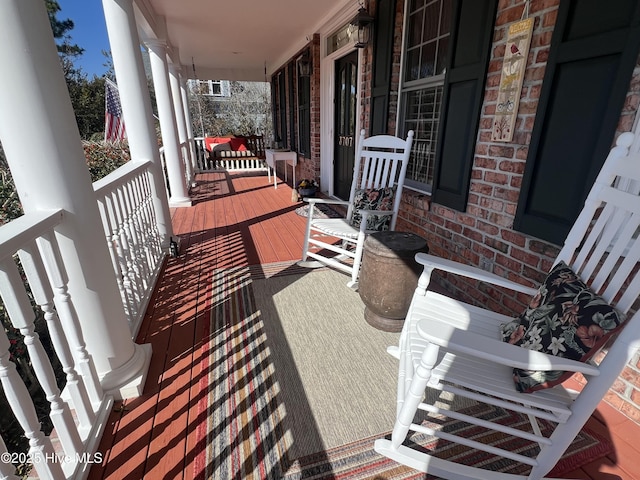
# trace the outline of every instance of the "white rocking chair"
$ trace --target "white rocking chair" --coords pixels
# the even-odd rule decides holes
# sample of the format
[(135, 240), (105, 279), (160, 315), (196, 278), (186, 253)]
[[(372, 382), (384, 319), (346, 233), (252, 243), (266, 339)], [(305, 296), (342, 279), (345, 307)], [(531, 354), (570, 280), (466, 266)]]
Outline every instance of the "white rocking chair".
[[(414, 132), (409, 132), (406, 140), (388, 135), (379, 135), (366, 138), (362, 129), (357, 147), (352, 184), (348, 201), (311, 198), (304, 199), (309, 204), (307, 225), (303, 247), (303, 255), (300, 265), (312, 268), (327, 265), (351, 275), (348, 287), (356, 288), (366, 236), (373, 232), (383, 230), (394, 230), (397, 218)], [(347, 206), (347, 212), (344, 218), (313, 218), (314, 206), (319, 203)]]
[[(424, 267), (401, 334), (399, 346), (387, 349), (400, 362), (397, 394), (398, 410), (391, 438), (376, 440), (375, 450), (385, 456), (422, 472), (448, 479), (541, 479), (551, 471), (640, 345), (640, 315), (634, 306), (640, 292), (640, 277), (637, 273), (640, 259), (640, 199), (637, 189), (630, 191), (640, 178), (640, 154), (627, 153), (634, 135), (623, 134), (609, 155), (556, 261), (559, 269), (564, 261), (592, 291), (583, 290), (565, 306), (569, 308), (544, 328), (566, 328), (586, 318), (600, 321), (604, 318), (589, 315), (570, 317), (580, 295), (600, 294), (599, 305), (614, 306), (618, 321), (630, 316), (614, 333), (612, 339), (622, 327), (622, 332), (611, 346), (602, 348), (600, 335), (615, 325), (602, 322), (603, 330), (575, 327), (575, 336), (556, 337), (555, 333), (573, 330), (550, 330), (545, 333), (538, 322), (541, 307), (552, 309), (551, 288), (574, 288), (558, 276), (548, 290), (543, 289), (521, 317), (530, 321), (515, 329), (512, 318), (460, 302), (428, 290), (430, 275), (435, 268), (534, 296), (538, 290), (520, 285), (486, 271), (424, 254), (415, 257)], [(406, 440), (410, 431), (419, 432), (531, 466), (528, 475), (501, 473), (440, 458)], [(430, 428), (422, 421), (426, 415), (449, 418), (539, 444), (539, 452), (534, 458), (504, 448), (493, 447), (468, 438)], [(496, 406), (528, 416), (532, 431), (524, 431), (440, 407), (437, 398), (443, 391), (457, 399)], [(578, 392), (570, 391), (561, 384), (527, 393), (516, 390), (513, 378), (541, 381), (559, 376), (550, 371), (583, 373), (587, 384)], [(599, 364), (582, 356), (579, 361), (546, 353), (570, 348), (570, 344), (594, 346), (587, 355), (607, 352)], [(544, 436), (538, 426), (537, 419), (550, 421), (554, 431)], [(535, 343), (549, 334), (554, 344), (535, 352)], [(527, 349), (517, 345), (527, 337)], [(530, 377), (525, 376), (532, 371), (539, 371)], [(510, 342), (502, 340), (510, 334)]]

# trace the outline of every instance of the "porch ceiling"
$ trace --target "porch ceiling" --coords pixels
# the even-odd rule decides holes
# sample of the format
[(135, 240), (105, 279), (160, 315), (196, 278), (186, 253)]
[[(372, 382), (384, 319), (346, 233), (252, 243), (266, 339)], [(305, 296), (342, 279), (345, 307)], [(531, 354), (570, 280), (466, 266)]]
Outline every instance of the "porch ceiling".
[(234, 0), (225, 2), (218, 0), (191, 0), (187, 2), (171, 0), (136, 0), (136, 19), (142, 39), (158, 39), (167, 41), (172, 50), (171, 60), (188, 68), (189, 76), (193, 76), (192, 59), (199, 79), (265, 81), (265, 66), (269, 75), (305, 45), (324, 23), (343, 9), (352, 8), (357, 11), (358, 2), (354, 0), (278, 0), (269, 2), (262, 0)]

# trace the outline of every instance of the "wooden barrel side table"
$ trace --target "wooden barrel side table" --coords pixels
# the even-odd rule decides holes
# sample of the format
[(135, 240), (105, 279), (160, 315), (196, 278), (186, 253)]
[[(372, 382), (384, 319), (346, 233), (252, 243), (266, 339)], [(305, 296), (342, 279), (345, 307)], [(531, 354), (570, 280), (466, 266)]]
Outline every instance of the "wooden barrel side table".
[(397, 332), (401, 331), (422, 268), (415, 260), (415, 255), (420, 252), (428, 253), (427, 240), (413, 233), (392, 231), (375, 232), (368, 236), (365, 242), (358, 289), (360, 296), (365, 305), (364, 317), (369, 324), (377, 329), (389, 332)]

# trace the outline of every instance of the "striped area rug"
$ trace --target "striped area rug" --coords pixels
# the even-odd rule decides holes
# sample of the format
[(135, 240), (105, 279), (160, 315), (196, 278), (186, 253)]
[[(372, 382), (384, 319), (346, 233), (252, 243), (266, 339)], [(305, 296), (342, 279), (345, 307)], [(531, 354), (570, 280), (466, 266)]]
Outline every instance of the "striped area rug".
[[(419, 473), (378, 454), (373, 448), (375, 440), (381, 436), (375, 436), (297, 460), (284, 477), (285, 480), (313, 479), (387, 480), (437, 478)], [(488, 470), (512, 474), (527, 474), (530, 467), (502, 458), (422, 434), (414, 434), (406, 444), (440, 458), (472, 466), (480, 466)], [(560, 476), (606, 455), (613, 450), (612, 442), (587, 429), (583, 429), (548, 476)], [(486, 431), (476, 426), (453, 420), (449, 420), (440, 427), (445, 431), (500, 448), (504, 448), (523, 455), (534, 455), (537, 451), (537, 446), (523, 440)], [(496, 407), (480, 404), (463, 410), (463, 413), (487, 420), (527, 430), (529, 426), (528, 420), (521, 415)], [(552, 426), (549, 422), (542, 422), (541, 427), (543, 434), (550, 434)], [(429, 426), (433, 428), (433, 422), (426, 422)], [(390, 433), (384, 436), (390, 439)]]
[[(401, 466), (373, 451), (373, 441), (388, 434), (363, 433), (361, 438), (335, 446), (323, 436), (332, 431), (331, 415), (323, 418), (310, 408), (296, 414), (290, 392), (284, 390), (288, 384), (285, 377), (295, 376), (303, 385), (303, 396), (317, 395), (312, 387), (323, 380), (317, 377), (305, 379), (304, 366), (291, 361), (292, 365), (283, 365), (283, 356), (275, 350), (286, 349), (289, 336), (283, 331), (285, 339), (275, 335), (268, 315), (260, 310), (256, 300), (261, 294), (253, 290), (283, 284), (281, 276), (291, 275), (296, 279), (316, 273), (289, 263), (220, 270), (212, 277), (211, 317), (203, 335), (211, 340), (203, 346), (200, 388), (209, 392), (199, 404), (199, 417), (206, 418), (197, 428), (197, 440), (200, 452), (195, 459), (197, 478), (222, 480), (269, 479), (373, 479), (380, 480), (425, 478), (414, 470)], [(414, 435), (411, 440), (445, 458), (456, 458), (473, 465), (482, 465), (494, 471), (517, 473), (528, 468), (479, 452), (460, 451), (447, 442), (422, 435)], [(587, 430), (583, 430), (553, 471), (554, 475), (560, 475), (605, 455), (613, 450), (610, 442)], [(498, 408), (476, 405), (467, 408), (465, 413), (511, 425), (524, 423), (526, 419)], [(460, 422), (448, 421), (442, 427), (466, 435), (483, 436), (476, 428)], [(319, 296), (317, 291), (307, 292), (295, 290), (291, 308), (304, 308), (305, 296)], [(302, 437), (306, 431), (312, 438), (307, 442), (312, 452), (302, 455), (296, 447), (306, 442)], [(320, 299), (329, 305), (337, 296), (325, 291)], [(514, 445), (509, 438), (510, 448), (525, 452), (533, 448), (529, 445)], [(508, 440), (497, 436), (485, 440), (496, 445)], [(346, 397), (344, 406), (335, 411), (353, 408), (353, 400)], [(312, 448), (319, 442), (330, 446), (324, 449)], [(340, 276), (335, 288), (346, 288)], [(390, 401), (395, 401), (395, 390), (389, 392)], [(337, 356), (331, 360), (338, 365), (341, 359)], [(359, 434), (361, 427), (352, 427)], [(291, 423), (292, 415), (295, 420), (294, 429)]]

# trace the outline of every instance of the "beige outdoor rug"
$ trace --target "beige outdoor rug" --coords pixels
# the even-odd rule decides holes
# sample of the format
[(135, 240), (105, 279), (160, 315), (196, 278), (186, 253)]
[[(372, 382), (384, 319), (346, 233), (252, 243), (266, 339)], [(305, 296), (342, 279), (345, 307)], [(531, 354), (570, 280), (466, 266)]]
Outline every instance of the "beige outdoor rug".
[(359, 294), (346, 286), (348, 276), (329, 269), (322, 269), (302, 274), (282, 276), (253, 281), (253, 287), (257, 307), (261, 314), (267, 340), (285, 408), (283, 424), (288, 432), (289, 458), (296, 458), (318, 451), (346, 444), (365, 437), (386, 432), (392, 427), (396, 406), (396, 384), (398, 361), (386, 353), (388, 345), (397, 345), (399, 334), (379, 331), (367, 324), (363, 317), (364, 307)]

